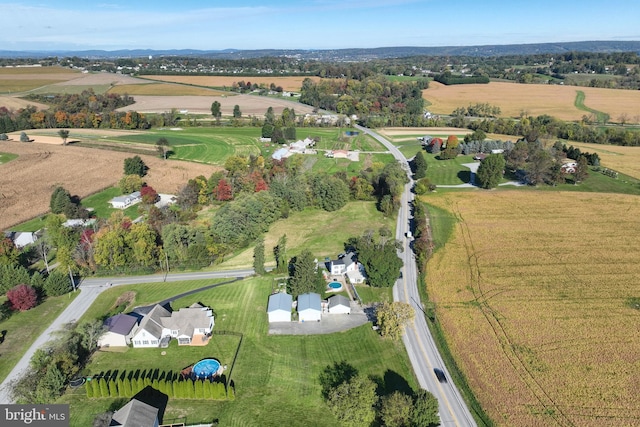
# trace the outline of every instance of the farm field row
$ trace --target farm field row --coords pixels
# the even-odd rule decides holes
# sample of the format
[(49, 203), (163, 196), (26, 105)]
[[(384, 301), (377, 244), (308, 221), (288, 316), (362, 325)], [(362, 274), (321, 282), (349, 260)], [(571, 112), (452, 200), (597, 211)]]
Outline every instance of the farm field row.
[(637, 106), (640, 102), (640, 95), (639, 91), (553, 85), (521, 84), (501, 82), (492, 82), (487, 84), (454, 85), (446, 86), (436, 82), (430, 82), (429, 88), (423, 91), (423, 97), (431, 103), (429, 109), (432, 113), (441, 114), (451, 114), (454, 109), (478, 103), (487, 103), (499, 107), (503, 117), (518, 117), (524, 112), (531, 116), (536, 116), (546, 114), (562, 120), (580, 120), (586, 113), (576, 107), (575, 102), (578, 90), (585, 93), (584, 104), (589, 108), (609, 114), (612, 121), (616, 121), (619, 116), (625, 114), (631, 122), (640, 121), (637, 110)]
[(286, 91), (300, 91), (304, 79), (309, 78), (315, 82), (320, 81), (320, 77), (308, 76), (301, 76), (279, 77), (278, 76), (268, 77), (234, 76), (180, 76), (158, 75), (145, 75), (144, 78), (146, 79), (208, 87), (212, 87), (219, 88), (226, 87), (230, 88), (236, 83), (243, 81), (258, 84), (263, 84), (269, 87), (271, 83), (281, 87)]
[(640, 296), (638, 253), (637, 243), (640, 233), (636, 212), (640, 209), (637, 196), (585, 193), (550, 192), (541, 197), (539, 193), (515, 191), (432, 194), (426, 200), (430, 204), (446, 210), (457, 220), (452, 239), (428, 262), (427, 289), (450, 347), (479, 401), (497, 425), (578, 425), (582, 426), (633, 425), (640, 416), (640, 406), (635, 388), (640, 376), (636, 355), (640, 352), (640, 336), (636, 326), (640, 312), (630, 306), (629, 300)]
[[(230, 401), (205, 401), (170, 399), (164, 414), (164, 420), (187, 418), (189, 423), (211, 422), (214, 417), (223, 425), (254, 425), (258, 419), (263, 426), (296, 425), (302, 419), (314, 419), (314, 425), (331, 426), (337, 423), (322, 401), (319, 375), (323, 369), (335, 362), (346, 361), (358, 369), (361, 373), (379, 378), (385, 394), (397, 390), (407, 391), (417, 386), (409, 362), (401, 343), (382, 339), (367, 325), (341, 333), (326, 335), (294, 336), (269, 336), (266, 312), (267, 298), (271, 291), (272, 279), (268, 277), (249, 279), (205, 291), (174, 302), (174, 308), (187, 306), (197, 301), (212, 307), (217, 316), (214, 330), (243, 333), (243, 339), (232, 374), (237, 399)], [(206, 347), (180, 347), (173, 345), (166, 349), (166, 356), (161, 355), (161, 349), (126, 349), (122, 352), (97, 352), (85, 370), (88, 375), (114, 370), (156, 369), (177, 371), (205, 357), (214, 357), (231, 368), (234, 353), (238, 344), (237, 336), (215, 335)], [(120, 401), (114, 398), (88, 399), (81, 389), (61, 397), (58, 403), (71, 403), (71, 426), (89, 426), (96, 415), (106, 411)], [(90, 312), (95, 315), (113, 304), (119, 294), (128, 288), (108, 290), (97, 300)], [(155, 284), (136, 286), (138, 290), (160, 286), (182, 287), (180, 283), (171, 285)]]

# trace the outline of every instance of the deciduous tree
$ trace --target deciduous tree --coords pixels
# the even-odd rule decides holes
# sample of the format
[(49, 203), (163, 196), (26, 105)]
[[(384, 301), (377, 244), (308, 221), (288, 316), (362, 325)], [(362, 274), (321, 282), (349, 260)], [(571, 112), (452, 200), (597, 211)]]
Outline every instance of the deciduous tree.
[(60, 129), (58, 132), (58, 134), (63, 141), (63, 145), (67, 145), (67, 140), (69, 136), (69, 130), (65, 129)]
[(163, 157), (166, 161), (167, 155), (167, 154), (170, 150), (170, 144), (167, 138), (163, 137), (160, 137), (156, 142), (156, 148), (157, 150)]
[(32, 287), (28, 285), (24, 284), (20, 284), (9, 290), (6, 295), (12, 309), (18, 311), (25, 311), (30, 309), (34, 307), (37, 303), (37, 295), (36, 290)]
[(380, 332), (383, 337), (388, 337), (394, 340), (400, 338), (407, 323), (411, 321), (415, 315), (413, 308), (409, 304), (402, 302), (384, 302), (378, 305), (376, 309), (376, 315)]
[(221, 105), (218, 101), (214, 101), (211, 106), (211, 112), (213, 117), (217, 119), (219, 119), (221, 116)]
[(129, 158), (124, 159), (124, 175), (137, 175), (140, 177), (144, 177), (148, 171), (148, 167), (140, 157), (140, 156), (136, 155), (136, 156)]
[(332, 413), (341, 421), (342, 425), (358, 427), (371, 425), (375, 418), (375, 408), (378, 398), (376, 391), (376, 386), (374, 382), (368, 378), (362, 375), (357, 375), (347, 381), (342, 383), (330, 391), (327, 403)]
[(407, 427), (410, 425), (413, 406), (413, 401), (411, 397), (399, 391), (396, 391), (390, 395), (385, 396), (382, 400), (380, 415), (385, 427)]
[(440, 425), (440, 418), (438, 414), (438, 402), (434, 395), (428, 391), (420, 388), (415, 397), (411, 417), (411, 427), (434, 427)]

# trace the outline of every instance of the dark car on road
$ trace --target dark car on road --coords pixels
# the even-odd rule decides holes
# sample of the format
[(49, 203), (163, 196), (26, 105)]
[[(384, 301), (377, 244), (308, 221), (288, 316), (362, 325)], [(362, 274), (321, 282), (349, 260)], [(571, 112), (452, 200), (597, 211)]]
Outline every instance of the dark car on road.
[(447, 379), (444, 372), (440, 369), (436, 368), (434, 368), (434, 373), (436, 377), (440, 383), (446, 383), (447, 381)]

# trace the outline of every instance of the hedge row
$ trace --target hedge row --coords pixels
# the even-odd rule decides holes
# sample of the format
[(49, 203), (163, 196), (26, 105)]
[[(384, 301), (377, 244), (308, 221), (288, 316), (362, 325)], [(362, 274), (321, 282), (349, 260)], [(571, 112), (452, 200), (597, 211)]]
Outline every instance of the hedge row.
[(234, 399), (235, 395), (232, 386), (226, 391), (224, 383), (219, 382), (184, 380), (164, 380), (152, 379), (148, 377), (144, 378), (131, 379), (127, 378), (111, 379), (106, 379), (103, 377), (85, 382), (86, 397), (93, 398), (116, 397), (132, 397), (145, 388), (149, 386), (172, 398), (181, 399), (208, 399), (215, 400)]

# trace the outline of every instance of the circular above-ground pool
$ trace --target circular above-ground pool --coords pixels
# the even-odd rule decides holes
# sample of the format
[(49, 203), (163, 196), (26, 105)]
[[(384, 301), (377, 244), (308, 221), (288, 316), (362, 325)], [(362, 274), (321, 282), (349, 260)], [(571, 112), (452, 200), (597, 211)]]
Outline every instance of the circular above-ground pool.
[(337, 282), (333, 281), (328, 284), (328, 287), (333, 291), (338, 291), (342, 289), (342, 284), (339, 282)]
[(210, 378), (218, 374), (220, 366), (220, 362), (214, 359), (203, 359), (195, 364), (192, 370), (192, 374), (197, 378)]

